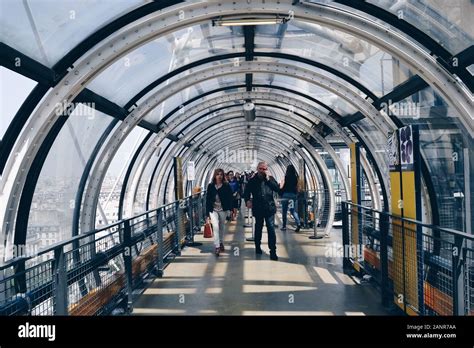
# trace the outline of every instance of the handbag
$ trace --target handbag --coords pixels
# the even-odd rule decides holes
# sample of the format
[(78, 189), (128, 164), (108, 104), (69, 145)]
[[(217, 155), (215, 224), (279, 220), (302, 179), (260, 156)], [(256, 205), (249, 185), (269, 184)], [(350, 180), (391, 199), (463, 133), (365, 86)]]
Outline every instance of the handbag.
[(206, 222), (204, 226), (204, 232), (203, 234), (204, 238), (213, 238), (213, 233), (212, 224), (210, 222)]

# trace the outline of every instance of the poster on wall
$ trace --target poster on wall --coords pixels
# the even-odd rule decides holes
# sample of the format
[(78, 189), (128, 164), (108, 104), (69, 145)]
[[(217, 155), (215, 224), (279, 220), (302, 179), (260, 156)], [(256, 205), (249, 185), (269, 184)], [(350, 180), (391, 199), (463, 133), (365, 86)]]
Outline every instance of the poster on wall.
[(388, 159), (389, 169), (391, 171), (397, 170), (399, 163), (400, 165), (399, 154), (399, 145), (397, 132), (396, 131), (392, 133), (392, 135), (388, 137), (386, 150)]
[(400, 162), (402, 171), (410, 171), (414, 170), (414, 131), (411, 125), (403, 128), (402, 127), (399, 131)]

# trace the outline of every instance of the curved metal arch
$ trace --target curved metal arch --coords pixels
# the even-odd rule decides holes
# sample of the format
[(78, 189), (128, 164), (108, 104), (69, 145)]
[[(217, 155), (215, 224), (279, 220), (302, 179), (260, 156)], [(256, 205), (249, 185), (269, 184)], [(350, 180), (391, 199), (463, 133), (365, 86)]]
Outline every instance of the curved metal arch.
[[(182, 155), (185, 162), (192, 160), (195, 160), (196, 166), (196, 172), (198, 175), (197, 182), (203, 181), (205, 176), (210, 177), (212, 171), (209, 169), (211, 165), (222, 168), (226, 171), (230, 170), (234, 170), (236, 169), (229, 164), (218, 162), (217, 158), (211, 158), (202, 154), (190, 153), (185, 153), (187, 149), (182, 149), (184, 150)], [(271, 151), (264, 149), (259, 151), (260, 160), (264, 160), (275, 168), (273, 171), (279, 178), (282, 174), (282, 169), (278, 165), (278, 164), (272, 156)], [(226, 146), (233, 146), (232, 142), (226, 142)], [(207, 161), (203, 158), (207, 157)], [(167, 174), (168, 178), (170, 173)]]
[[(307, 162), (310, 172), (313, 172), (316, 177), (318, 172), (313, 152), (309, 151), (307, 155), (304, 154), (303, 150), (294, 145), (287, 147), (281, 145), (281, 138), (276, 143), (274, 138), (270, 138), (270, 141), (264, 141), (258, 140), (257, 150), (261, 149), (260, 144), (262, 143), (266, 143), (277, 149), (281, 153), (286, 153), (288, 154), (284, 157), (293, 164), (297, 168), (297, 162), (293, 161), (293, 157), (298, 154), (300, 158), (310, 158)], [(238, 122), (226, 124), (229, 129), (212, 135), (212, 138), (216, 136), (219, 140), (223, 137), (225, 140), (239, 140), (241, 144), (242, 140), (241, 132), (233, 132), (234, 128), (239, 128)], [(207, 147), (210, 153), (214, 153), (220, 147), (216, 146), (214, 147)], [(255, 140), (263, 135), (262, 133), (254, 134)], [(263, 132), (269, 133), (269, 129), (276, 130), (272, 128), (264, 128)], [(286, 135), (292, 145), (294, 138), (290, 138)], [(201, 144), (208, 142), (210, 138), (204, 140)], [(192, 149), (187, 149), (188, 152), (192, 153)], [(221, 124), (217, 123), (214, 125), (218, 126)], [(227, 136), (228, 132), (232, 135)], [(240, 143), (236, 141), (236, 145)], [(292, 149), (295, 152), (291, 152)]]
[[(344, 166), (330, 144), (312, 128), (296, 118), (292, 119), (292, 123), (288, 123), (286, 118), (278, 112), (274, 112), (259, 110), (257, 118), (259, 119), (264, 118), (278, 121), (290, 128), (294, 128), (297, 134), (303, 132), (305, 132), (319, 142), (328, 153), (333, 160), (342, 178), (344, 187), (348, 198), (350, 201), (350, 186), (346, 176)], [(203, 138), (207, 136), (207, 130), (210, 132), (214, 127), (212, 126), (226, 122), (232, 119), (238, 119), (239, 114), (231, 113), (226, 113), (201, 124), (194, 128), (190, 133), (185, 135), (175, 146), (177, 147), (196, 139), (196, 145), (198, 141), (195, 136), (200, 134)], [(272, 128), (278, 126), (278, 124), (272, 124)], [(308, 151), (313, 150), (312, 146)], [(270, 127), (269, 123), (267, 126)]]
[[(91, 221), (88, 227), (91, 228), (92, 228), (92, 223)], [(83, 229), (87, 229), (87, 226), (84, 226)], [(92, 214), (90, 214), (91, 218), (92, 220)], [(86, 208), (86, 204), (84, 207)], [(94, 206), (96, 204), (95, 202)], [(118, 149), (118, 144), (117, 147)], [(95, 214), (94, 217), (95, 219)]]
[[(7, 224), (15, 219), (11, 212), (16, 212), (18, 200), (19, 191), (23, 189), (27, 172), (30, 170), (32, 158), (36, 155), (39, 143), (43, 141), (54, 120), (54, 106), (66, 99), (68, 103), (80, 92), (81, 86), (113, 59), (125, 54), (129, 49), (149, 40), (156, 34), (161, 34), (170, 28), (174, 29), (211, 18), (214, 12), (209, 13), (210, 9), (220, 10), (220, 15), (250, 12), (257, 13), (286, 13), (288, 9), (295, 9), (295, 18), (312, 22), (320, 22), (364, 38), (371, 42), (386, 48), (395, 56), (405, 61), (423, 74), (440, 94), (444, 96), (459, 112), (466, 129), (472, 129), (470, 112), (472, 108), (472, 100), (463, 87), (445, 71), (437, 65), (435, 60), (407, 39), (395, 33), (389, 33), (388, 29), (377, 23), (329, 8), (316, 11), (305, 5), (303, 10), (300, 6), (282, 5), (269, 0), (267, 5), (273, 7), (265, 9), (255, 9), (237, 2), (230, 4), (218, 4), (206, 3), (205, 11), (199, 8), (201, 5), (187, 3), (180, 7), (182, 12), (174, 12), (174, 16), (183, 17), (175, 21), (164, 10), (138, 21), (117, 35), (109, 38), (78, 63), (45, 100), (46, 107), (39, 107), (29, 126), (28, 131), (23, 134), (13, 153), (17, 154), (13, 160), (10, 156), (5, 182), (2, 186), (2, 192), (9, 200), (3, 200), (0, 207), (2, 222), (6, 234), (12, 229)], [(26, 146), (26, 139), (32, 139), (33, 147)], [(122, 45), (116, 46), (112, 43), (119, 43), (123, 37)], [(133, 38), (134, 45), (130, 45), (129, 38)], [(18, 174), (13, 177), (12, 172)], [(176, 7), (173, 11), (179, 11)]]
[[(159, 196), (163, 198), (163, 202), (166, 203), (166, 197), (173, 199), (169, 190), (169, 183), (172, 176), (173, 170), (173, 164), (168, 162), (167, 170), (164, 170), (166, 174), (161, 178), (161, 184), (157, 184), (155, 190), (159, 188), (158, 194), (152, 195), (153, 199), (153, 203), (150, 205), (155, 206), (159, 200)], [(202, 176), (204, 176), (208, 169), (209, 165), (217, 162), (214, 160), (206, 161), (207, 165), (204, 171), (200, 167), (201, 160), (205, 157), (209, 158), (207, 154), (198, 154), (199, 157), (196, 161), (196, 172), (199, 176), (198, 180), (202, 180)], [(262, 159), (266, 160), (270, 163), (274, 163), (271, 154), (268, 150), (261, 151), (264, 155)], [(218, 165), (226, 171), (225, 167), (226, 168), (231, 168), (224, 165)], [(184, 152), (186, 149), (183, 148), (181, 152)], [(180, 153), (179, 156), (184, 154)], [(188, 156), (185, 157), (187, 160)], [(192, 153), (188, 155), (193, 155)]]
[[(131, 173), (135, 167), (135, 163), (139, 162), (139, 166), (145, 162), (138, 160), (142, 150), (149, 141), (153, 133), (149, 132), (142, 141), (135, 152), (130, 162), (123, 180), (119, 200), (117, 216), (118, 216), (117, 220), (122, 220), (125, 197), (129, 179), (131, 177), (135, 180), (136, 175), (134, 175), (139, 168), (135, 168), (135, 173)], [(133, 183), (132, 186), (133, 188)]]
[[(201, 164), (203, 168), (198, 173), (198, 182), (204, 182), (208, 183), (212, 172), (213, 171), (209, 169), (213, 166), (217, 167), (222, 165), (217, 161), (218, 160), (214, 158), (206, 163)], [(277, 177), (281, 177), (284, 173), (283, 166), (276, 161), (272, 158), (270, 153), (266, 154), (263, 150), (259, 152), (265, 154), (259, 159), (266, 161), (273, 168), (275, 168), (271, 171), (277, 174)], [(230, 166), (225, 167), (236, 170)], [(194, 160), (191, 156), (188, 160)], [(232, 146), (232, 143), (226, 143)], [(195, 153), (194, 156), (198, 156)], [(206, 179), (207, 176), (207, 181)]]
[[(291, 54), (278, 52), (261, 52), (255, 51), (253, 54), (254, 57), (264, 57), (280, 59), (307, 64), (311, 67), (320, 69), (329, 73), (345, 81), (359, 90), (374, 101), (378, 100), (377, 96), (368, 89), (367, 87), (350, 76), (339, 71), (327, 65), (314, 60)], [(238, 52), (209, 57), (188, 64), (160, 77), (145, 87), (125, 104), (124, 108), (128, 109), (133, 105), (140, 101), (140, 99), (144, 97), (165, 82), (179, 73), (214, 62), (222, 61), (233, 58), (246, 58), (246, 52)], [(283, 62), (279, 62), (277, 63), (286, 64)]]
[[(139, 106), (133, 111), (130, 117), (135, 116), (135, 119), (141, 119), (153, 109), (171, 96), (193, 85), (227, 75), (243, 74), (250, 73), (268, 73), (285, 76), (298, 79), (318, 86), (342, 98), (359, 110), (384, 134), (396, 128), (392, 120), (384, 113), (378, 110), (366, 99), (357, 93), (358, 91), (350, 89), (345, 85), (334, 79), (316, 71), (292, 65), (288, 63), (249, 61), (245, 61), (236, 66), (230, 62), (200, 70), (182, 79), (176, 81), (156, 91), (151, 95)], [(337, 123), (334, 119), (326, 122)], [(320, 109), (317, 113), (322, 113)]]
[[(163, 162), (159, 172), (160, 173), (156, 175), (157, 179), (156, 180), (152, 178), (151, 182), (155, 183), (154, 188), (152, 189), (150, 184), (149, 191), (149, 196), (155, 197), (155, 195), (150, 193), (152, 190), (155, 191), (159, 189), (161, 193), (162, 190), (159, 183), (161, 183), (164, 177), (166, 177), (167, 176), (163, 173), (166, 173), (167, 169), (168, 171), (172, 165), (172, 163), (171, 159), (175, 156), (176, 156), (178, 152), (186, 150), (180, 146), (176, 146), (171, 149), (168, 150), (166, 154), (168, 161)], [(156, 202), (153, 202), (152, 206), (156, 205)], [(149, 202), (148, 204), (148, 208), (150, 206)]]
[[(260, 134), (255, 138), (258, 139), (259, 144), (258, 148), (256, 150), (259, 154), (268, 152), (271, 162), (267, 160), (268, 163), (274, 163), (278, 165), (275, 154), (270, 149), (278, 149), (278, 152), (282, 152), (288, 149), (278, 145), (274, 142), (266, 134)], [(237, 146), (242, 143), (241, 136), (237, 133), (230, 133), (234, 135), (225, 137), (225, 142), (226, 146)], [(301, 156), (301, 152), (298, 148), (295, 153), (291, 153), (285, 158), (297, 168), (297, 159), (296, 152)], [(316, 167), (313, 161), (311, 161), (308, 166), (311, 172), (316, 171)], [(280, 179), (284, 177), (284, 169), (274, 177), (280, 178)], [(193, 154), (188, 149), (190, 161), (193, 156), (197, 156), (197, 154)], [(215, 142), (218, 143), (222, 143), (222, 136)], [(215, 158), (215, 163), (220, 163), (218, 157)], [(213, 152), (219, 148), (214, 147), (214, 148), (209, 151)], [(263, 147), (259, 145), (261, 145), (265, 145), (268, 147)], [(211, 159), (212, 159), (216, 156), (212, 156)], [(312, 157), (310, 154), (308, 158)], [(264, 157), (260, 159), (265, 160)]]
[[(336, 168), (339, 172), (342, 178), (343, 182), (344, 188), (348, 194), (347, 196), (350, 200), (350, 186), (346, 176), (344, 170), (342, 163), (332, 147), (325, 140), (320, 142), (320, 137), (318, 133), (318, 137), (314, 137), (322, 146), (328, 153), (335, 163), (336, 164)], [(260, 111), (259, 117), (260, 119), (271, 120), (276, 120), (280, 121), (290, 128), (294, 128), (297, 132), (304, 131), (308, 131), (307, 127), (303, 127), (303, 129), (300, 129), (291, 124), (284, 122), (284, 119), (280, 118), (278, 113), (267, 112), (263, 114)], [(317, 151), (312, 146), (310, 148), (306, 148), (310, 157), (312, 153)], [(225, 123), (223, 122), (230, 120), (227, 118), (219, 123)], [(218, 135), (222, 137), (226, 135), (223, 133)], [(296, 146), (297, 153), (301, 153)], [(270, 127), (269, 128), (277, 129), (279, 128)], [(298, 165), (294, 163), (296, 169)], [(236, 124), (236, 128), (238, 127)], [(312, 184), (309, 186), (313, 186)]]
[[(380, 207), (380, 198), (378, 194), (378, 189), (376, 189), (375, 180), (368, 175), (367, 176), (371, 190), (371, 194), (373, 195), (373, 199), (374, 205), (376, 208)], [(339, 169), (342, 178), (346, 178), (346, 177), (341, 169)], [(369, 166), (368, 169), (364, 168), (367, 174), (371, 173), (370, 168)], [(332, 157), (338, 159), (337, 155), (336, 157)], [(350, 192), (348, 189), (347, 192)], [(161, 176), (162, 175), (158, 176), (161, 177)]]
[[(377, 195), (374, 196), (374, 201), (377, 207), (380, 207), (380, 198), (378, 195), (378, 189), (376, 189), (375, 180), (369, 176), (371, 172), (369, 168), (364, 168), (368, 175), (369, 183), (372, 183), (371, 186), (374, 192), (377, 192)], [(195, 107), (197, 108), (196, 112), (200, 111), (201, 109), (206, 110), (210, 108), (215, 104), (211, 103), (203, 105)], [(276, 102), (281, 102), (283, 96), (279, 95), (275, 95), (274, 99), (278, 101)], [(248, 98), (248, 95), (241, 94), (241, 97), (232, 98), (232, 100), (237, 99), (243, 99)], [(189, 117), (187, 113), (182, 117), (184, 122), (184, 118), (189, 121)], [(260, 91), (261, 95), (269, 96), (269, 94), (261, 92)], [(188, 122), (187, 127), (195, 122), (196, 121), (192, 121), (192, 122)], [(350, 140), (346, 140), (346, 143), (350, 143), (352, 140), (348, 139)], [(368, 164), (366, 160), (362, 163)], [(221, 99), (225, 96), (220, 96)], [(232, 95), (230, 93), (227, 97)], [(228, 107), (234, 107), (232, 105)], [(223, 107), (224, 110), (227, 107)], [(342, 177), (346, 177), (343, 174)], [(256, 93), (255, 91), (251, 93)], [(250, 92), (245, 92), (248, 93)], [(311, 110), (306, 110), (309, 111)], [(211, 113), (213, 112), (208, 112)]]
[[(333, 189), (331, 177), (325, 162), (320, 156), (318, 152), (314, 151), (308, 151), (308, 156), (301, 148), (301, 152), (297, 147), (293, 149), (304, 159), (310, 171), (310, 178), (314, 179), (318, 182), (317, 187), (321, 187), (320, 181), (329, 191), (329, 216), (328, 225), (326, 226), (325, 233), (329, 233), (332, 226), (334, 220), (335, 204), (335, 197)], [(266, 133), (271, 133), (280, 134), (272, 129), (266, 129)], [(237, 135), (237, 137), (235, 141), (238, 145), (241, 141)], [(321, 206), (321, 198), (322, 197), (318, 196), (319, 206)], [(321, 175), (321, 181), (317, 178)], [(271, 134), (269, 139), (273, 139)], [(316, 161), (313, 164), (313, 158)]]
[[(171, 161), (168, 161), (168, 163), (163, 165), (161, 169), (160, 174), (158, 177), (161, 178), (166, 177), (165, 173), (167, 172), (169, 173), (171, 169), (170, 169), (172, 165)], [(186, 150), (187, 149), (181, 149), (178, 147), (175, 148), (175, 151), (170, 154), (169, 157), (173, 157), (177, 154), (175, 153), (181, 151), (186, 151), (192, 154), (196, 146), (200, 145), (200, 143), (196, 142), (192, 147)], [(159, 188), (159, 192), (164, 192), (162, 185), (162, 184), (159, 180), (155, 182), (157, 183), (156, 187)], [(279, 151), (284, 152), (288, 149), (284, 147), (283, 147), (279, 144), (275, 146), (280, 149), (279, 150)], [(156, 205), (156, 202), (152, 203)]]
[[(216, 160), (210, 162), (209, 162), (210, 163), (206, 166), (205, 166), (203, 171), (202, 172), (202, 178), (200, 178), (201, 185), (203, 186), (208, 182), (210, 181), (209, 176), (207, 181), (205, 181), (204, 173), (208, 170), (210, 175), (209, 167), (216, 164)], [(280, 163), (280, 165), (278, 161), (274, 162), (275, 163), (277, 168), (286, 168), (288, 164), (289, 163)], [(318, 176), (311, 176), (310, 174), (310, 179), (316, 180), (316, 183), (314, 187), (320, 187), (319, 182)], [(321, 201), (321, 195), (318, 195), (318, 206), (322, 206)], [(283, 170), (281, 175), (284, 176), (284, 170)], [(271, 162), (266, 162), (270, 164), (271, 166)], [(310, 168), (309, 165), (308, 168)]]
[[(168, 162), (163, 164), (158, 177), (159, 179), (156, 181), (155, 192), (158, 188), (158, 195), (151, 195), (157, 198), (159, 202), (166, 197), (166, 191), (163, 187), (163, 178), (167, 177), (166, 173), (168, 173), (168, 178), (170, 174), (173, 164), (171, 160), (168, 160)], [(181, 148), (176, 148), (169, 154), (168, 158), (173, 158), (178, 152), (187, 153), (187, 156), (192, 156), (195, 146), (189, 149)], [(273, 143), (272, 147), (273, 146), (279, 149), (279, 151), (284, 151), (287, 149), (278, 143)], [(184, 160), (183, 163), (187, 163), (187, 157), (183, 157)], [(151, 206), (156, 206), (157, 202), (153, 201)], [(207, 158), (210, 156), (206, 154)], [(204, 154), (200, 157), (203, 158)], [(263, 152), (266, 153), (265, 149)], [(198, 165), (195, 166), (198, 167)], [(196, 171), (199, 172), (199, 170)]]
[(168, 149), (172, 147), (172, 142), (168, 143), (165, 149), (161, 153), (154, 167), (150, 177), (150, 181), (148, 184), (147, 192), (147, 196), (145, 200), (146, 205), (145, 207), (145, 211), (151, 210), (149, 208), (148, 202), (150, 198), (150, 193), (153, 180), (153, 179), (158, 168), (161, 162), (165, 156), (165, 154), (168, 150)]
[[(190, 142), (194, 137), (200, 133), (204, 136), (205, 132), (201, 132), (205, 130), (209, 130), (208, 126), (209, 124), (213, 125), (213, 123), (219, 122), (223, 119), (224, 115), (220, 115), (222, 116), (215, 117), (209, 120), (209, 122), (205, 122), (201, 124), (194, 128), (191, 132), (187, 134), (181, 139), (180, 139), (179, 143), (175, 144), (175, 148), (178, 148), (187, 142)], [(298, 134), (301, 130), (288, 123), (281, 117), (279, 122), (285, 122), (287, 126), (292, 127), (296, 129)], [(196, 147), (198, 143), (191, 147), (191, 151)], [(158, 177), (162, 177), (163, 173), (161, 170)], [(188, 123), (187, 127), (188, 126), (195, 122), (195, 121)], [(276, 123), (272, 126), (277, 126), (280, 124)], [(233, 118), (238, 120), (238, 116)], [(166, 167), (162, 167), (162, 169)]]
[[(207, 91), (192, 98), (184, 102), (166, 114), (160, 122), (158, 126), (173, 115), (181, 111), (185, 107), (190, 104), (196, 101), (200, 100), (209, 95), (229, 90), (241, 89), (245, 91), (246, 85), (228, 85), (223, 87), (217, 88), (213, 90)], [(333, 115), (338, 118), (342, 117), (333, 109), (324, 103), (315, 98), (314, 98), (299, 91), (290, 89), (282, 86), (271, 84), (273, 85), (253, 84), (252, 85), (253, 88), (265, 88), (275, 90), (279, 90), (300, 96), (324, 108), (329, 111), (329, 115)]]
[[(197, 173), (201, 173), (201, 175), (204, 175), (209, 165), (213, 163), (217, 165), (218, 158), (210, 158), (206, 153), (206, 156), (211, 161), (204, 162), (200, 160), (205, 156), (204, 154), (196, 154), (188, 149), (183, 149), (188, 155), (182, 157), (187, 161), (189, 157), (190, 161), (194, 156), (199, 157), (196, 161), (197, 165)], [(275, 161), (275, 157), (271, 150), (265, 148), (260, 148), (259, 153), (265, 155), (260, 158), (262, 160), (266, 160), (269, 164), (274, 163), (278, 165), (279, 164)], [(262, 139), (274, 140), (273, 138), (260, 134), (259, 137), (259, 142), (267, 143), (279, 149), (279, 152), (287, 150), (287, 148), (275, 144), (270, 142)], [(241, 144), (241, 139), (237, 136), (231, 137), (226, 137), (226, 146), (232, 145), (232, 146)], [(316, 168), (315, 164), (311, 161), (307, 164), (311, 172), (315, 171), (315, 175), (319, 172)], [(163, 176), (170, 178), (171, 170), (172, 164), (169, 164), (167, 169), (164, 172), (169, 174)], [(159, 192), (163, 194), (163, 200), (166, 196), (166, 185), (164, 190), (162, 184)], [(296, 166), (298, 164), (293, 160), (290, 162)], [(266, 154), (269, 158), (264, 158)], [(200, 169), (202, 165), (205, 169)], [(279, 175), (284, 175), (283, 172)]]
[[(192, 149), (183, 149), (182, 154), (184, 164), (186, 163), (194, 157), (196, 158), (196, 164), (197, 172), (200, 172), (200, 159), (206, 157), (212, 160), (213, 156), (201, 156), (197, 153), (194, 153)], [(275, 164), (275, 159), (272, 152), (264, 147), (263, 148), (259, 146), (260, 147), (254, 149), (260, 156), (265, 155), (269, 157), (264, 159), (268, 161), (270, 160)], [(271, 142), (265, 137), (265, 141), (262, 136), (258, 136), (260, 143), (269, 145), (271, 144), (272, 148), (276, 148), (282, 151), (285, 149), (282, 145)], [(226, 147), (230, 145), (230, 141), (235, 139), (235, 136), (229, 136), (223, 141), (220, 137), (218, 143), (225, 144)], [(163, 174), (170, 170), (172, 163), (168, 163), (168, 165), (163, 167)], [(158, 181), (156, 186), (160, 188), (160, 192), (164, 192), (163, 189), (163, 182)], [(215, 151), (210, 151), (207, 153), (212, 153)], [(159, 200), (162, 199), (158, 196)]]
[[(145, 102), (145, 107), (139, 107), (131, 113), (116, 132), (107, 146), (101, 154), (100, 160), (97, 164), (92, 175), (97, 180), (91, 180), (86, 193), (90, 194), (91, 200), (89, 203), (84, 205), (84, 212), (82, 222), (84, 222), (83, 229), (86, 230), (94, 225), (95, 213), (93, 212), (97, 204), (99, 185), (102, 181), (108, 166), (123, 139), (146, 113), (160, 103), (156, 100), (163, 100), (173, 93), (183, 89), (189, 84), (188, 80), (193, 79), (192, 83), (196, 83), (196, 81), (212, 78), (216, 75), (216, 71), (220, 70), (222, 74), (232, 74), (234, 69), (239, 72), (246, 71), (274, 71), (278, 72), (279, 68), (283, 69), (285, 74), (294, 75), (299, 72), (300, 79), (302, 73), (307, 74), (306, 78), (309, 82), (321, 78), (320, 84), (327, 84), (327, 87), (346, 99), (350, 99), (349, 94), (360, 103), (362, 103), (361, 108), (366, 109), (368, 116), (375, 108), (354, 92), (324, 76), (320, 76), (308, 70), (294, 67), (288, 65), (280, 66), (276, 64), (253, 62), (245, 62), (255, 64), (243, 64), (238, 67), (225, 65), (230, 71), (225, 71), (223, 66), (207, 69), (198, 73), (203, 75), (202, 77), (193, 75), (187, 79), (177, 81), (172, 85), (167, 86), (166, 90), (157, 92), (160, 96), (154, 95), (149, 97), (149, 102)], [(177, 126), (177, 120), (173, 120), (167, 127), (168, 133)], [(332, 119), (328, 121), (336, 128), (340, 127), (338, 123)], [(157, 134), (163, 138), (166, 130), (162, 130)], [(298, 104), (303, 105), (302, 101), (294, 101), (294, 104)], [(310, 106), (318, 115), (321, 112)], [(327, 116), (321, 115), (322, 118)], [(247, 70), (245, 65), (248, 65)], [(377, 110), (375, 113), (379, 114)]]
[[(371, 188), (372, 200), (374, 203), (374, 208), (378, 210), (381, 209), (381, 205), (380, 196), (379, 196), (375, 178), (376, 176), (373, 172), (368, 161), (364, 153), (362, 160), (363, 168), (367, 175), (368, 182)], [(329, 110), (334, 114), (339, 117), (336, 112), (323, 103), (307, 95), (303, 95), (302, 93), (282, 87), (273, 85), (266, 86), (264, 85), (252, 85), (255, 87), (264, 87), (274, 89), (279, 89), (283, 90), (287, 92), (294, 93), (298, 95), (308, 99), (320, 105)], [(182, 106), (185, 106), (194, 101), (201, 99), (205, 96), (222, 91), (228, 89), (234, 89), (239, 87), (239, 84), (234, 86), (229, 86), (209, 91), (191, 99), (183, 103)], [(160, 122), (164, 121), (166, 119), (179, 110), (183, 108), (177, 107), (165, 116)], [(245, 85), (241, 85), (241, 87), (245, 87)], [(383, 183), (383, 180), (379, 180), (379, 181)]]
[[(332, 180), (324, 160), (321, 157), (317, 151), (312, 151), (313, 156), (319, 168), (320, 172), (323, 176), (323, 180), (326, 182), (329, 193), (329, 214), (328, 223), (326, 227), (325, 233), (329, 234), (331, 228), (333, 224), (335, 211), (335, 196), (334, 189), (332, 185)], [(265, 124), (260, 124), (254, 121), (254, 126), (261, 126), (263, 132), (273, 134), (271, 135), (278, 136), (283, 133), (295, 140), (304, 146), (308, 149), (312, 146), (303, 138), (299, 139), (286, 129), (282, 129), (264, 128)], [(299, 154), (309, 162), (309, 159), (303, 151)], [(222, 131), (235, 126), (225, 126), (220, 129)], [(263, 134), (261, 133), (258, 135), (263, 136)], [(207, 140), (211, 139), (210, 136)]]
[[(228, 96), (224, 96), (230, 101), (234, 100), (250, 98), (254, 100), (257, 99), (254, 95), (250, 96), (245, 93), (252, 93), (256, 94), (258, 92), (247, 92), (243, 93), (237, 93), (233, 94), (238, 96), (237, 97), (229, 99), (229, 96), (233, 96), (230, 93)], [(209, 104), (201, 105), (202, 110), (203, 109), (207, 109), (213, 106), (215, 104), (210, 102), (213, 102), (209, 100)], [(274, 99), (276, 103), (277, 102), (281, 102), (282, 96), (280, 95), (275, 95)], [(260, 92), (259, 91), (260, 95), (264, 95), (267, 97), (271, 94)], [(346, 143), (350, 143), (351, 141), (350, 139), (346, 139)], [(367, 174), (369, 174), (371, 170), (366, 170)], [(189, 118), (187, 114), (186, 118), (189, 122)], [(374, 193), (378, 190), (374, 189)], [(375, 179), (370, 181), (375, 182)], [(315, 132), (311, 131), (310, 134)], [(377, 200), (376, 200), (373, 202), (377, 202)], [(379, 197), (378, 201), (380, 201)], [(232, 107), (232, 104), (231, 106), (228, 107)], [(348, 187), (348, 185), (345, 186)], [(371, 186), (374, 187), (374, 185)], [(222, 107), (225, 108), (227, 107)]]
[[(187, 157), (191, 158), (189, 160), (193, 159), (194, 158), (203, 158), (203, 155), (199, 153), (195, 152), (193, 153), (190, 148), (188, 151), (191, 154)], [(278, 163), (274, 161), (277, 159), (272, 157), (269, 162), (278, 164)], [(232, 145), (233, 147), (234, 143), (232, 143), (226, 142), (227, 146)], [(295, 155), (291, 153), (290, 152), (289, 157), (293, 158), (294, 156), (292, 155)], [(278, 145), (282, 152), (284, 149), (279, 146), (281, 145)], [(260, 152), (267, 150), (264, 148), (262, 148), (262, 149)], [(288, 159), (287, 159), (288, 163), (293, 163)], [(226, 140), (231, 140), (231, 138), (227, 138)], [(283, 170), (280, 174), (281, 175), (283, 174)], [(265, 142), (266, 142), (266, 140), (262, 140)], [(204, 174), (201, 175), (204, 176)], [(182, 149), (185, 150), (187, 149)], [(200, 179), (201, 181), (201, 176)]]

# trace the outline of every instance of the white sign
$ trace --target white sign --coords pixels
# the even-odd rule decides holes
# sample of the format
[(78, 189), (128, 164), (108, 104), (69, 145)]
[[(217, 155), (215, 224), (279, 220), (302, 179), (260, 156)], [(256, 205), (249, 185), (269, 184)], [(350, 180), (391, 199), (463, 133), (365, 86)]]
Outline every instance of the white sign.
[(195, 179), (195, 166), (194, 161), (188, 161), (187, 166), (187, 177), (188, 181), (194, 181)]

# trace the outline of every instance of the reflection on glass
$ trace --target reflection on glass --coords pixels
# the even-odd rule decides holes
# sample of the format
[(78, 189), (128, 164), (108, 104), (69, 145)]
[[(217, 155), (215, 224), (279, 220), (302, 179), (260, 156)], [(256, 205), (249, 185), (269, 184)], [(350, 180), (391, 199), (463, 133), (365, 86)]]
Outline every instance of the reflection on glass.
[(293, 20), (288, 23), (280, 25), (278, 30), (269, 31), (265, 29), (257, 28), (255, 40), (255, 52), (279, 52), (309, 59), (324, 64), (341, 72), (357, 81), (373, 92), (376, 96), (381, 96), (391, 91), (397, 85), (405, 81), (409, 75), (409, 69), (389, 54), (368, 42), (347, 33), (315, 24)]
[[(265, 84), (272, 86), (274, 85), (284, 87), (288, 89), (297, 91), (317, 99), (332, 108), (341, 115), (354, 114), (357, 110), (355, 107), (331, 92), (314, 84), (301, 80), (296, 77), (292, 77), (279, 75), (270, 75), (258, 73), (259, 74), (253, 74), (256, 83)], [(289, 93), (289, 96), (297, 98), (294, 94)], [(285, 93), (280, 91), (276, 91), (276, 93)]]
[(73, 215), (76, 194), (79, 182), (86, 164), (93, 149), (104, 131), (111, 122), (112, 118), (86, 106), (82, 105), (71, 114), (57, 137), (49, 153), (41, 171), (35, 190), (29, 215), (27, 235), (27, 245), (36, 246), (40, 249), (46, 248), (57, 242), (71, 237)]
[(440, 0), (410, 0), (406, 1), (394, 0), (369, 0), (367, 1), (394, 14), (400, 19), (405, 21), (413, 25), (424, 32), (437, 41), (453, 55), (458, 53), (470, 46), (474, 43), (474, 27), (472, 24), (472, 18), (474, 18), (474, 6), (471, 1), (459, 0), (446, 1)]
[[(133, 50), (110, 66), (92, 81), (88, 87), (95, 92), (122, 106), (126, 104), (130, 99), (140, 92), (143, 88), (169, 72), (201, 59), (216, 55), (239, 52), (244, 50), (244, 40), (242, 31), (232, 27), (215, 27), (206, 23), (177, 31), (149, 42)], [(177, 78), (166, 81), (162, 86), (170, 83)], [(179, 75), (182, 77), (191, 72), (187, 72)]]
[(108, 225), (118, 221), (118, 212), (120, 193), (125, 174), (131, 159), (148, 131), (139, 127), (135, 127), (121, 144), (109, 166), (106, 174), (104, 178), (100, 192), (98, 209), (96, 217), (96, 226), (99, 227)]
[(50, 68), (82, 41), (99, 29), (124, 14), (146, 3), (146, 0), (90, 0), (86, 1), (68, 0), (55, 1), (49, 0), (1, 0), (0, 5), (0, 13), (1, 23), (0, 40), (24, 54), (45, 65)]
[[(155, 152), (147, 163), (140, 181), (139, 181), (136, 195), (133, 201), (133, 211), (132, 216), (138, 215), (140, 213), (146, 210), (146, 199), (148, 192), (148, 188), (151, 182), (153, 172), (162, 153), (165, 152), (169, 145), (172, 143), (169, 139), (165, 139), (160, 143), (159, 148)], [(126, 196), (125, 204), (128, 204), (132, 197)], [(126, 194), (129, 195), (129, 192)], [(156, 180), (152, 181), (155, 182)]]
[[(229, 86), (241, 85), (245, 84), (245, 76), (242, 74), (235, 74), (231, 75), (225, 75), (214, 79), (210, 79), (183, 90), (175, 94), (156, 107), (149, 113), (145, 116), (145, 120), (153, 124), (156, 124), (165, 117), (168, 113), (188, 100), (193, 98), (206, 92), (212, 90), (222, 87)], [(204, 99), (199, 99), (194, 103), (184, 106), (175, 116), (179, 115), (196, 105), (196, 103), (201, 103)], [(154, 90), (148, 94), (156, 92), (156, 88)], [(145, 97), (140, 100), (146, 100), (146, 95)], [(214, 95), (210, 95), (211, 98)]]
[(393, 103), (390, 111), (392, 115), (396, 116), (406, 124), (417, 124), (420, 130), (420, 138), (421, 152), (428, 166), (436, 193), (439, 213), (440, 226), (465, 231), (464, 222), (466, 218), (466, 202), (465, 197), (470, 193), (465, 191), (466, 181), (473, 179), (465, 177), (465, 165), (470, 163), (465, 155), (472, 144), (472, 138), (459, 120), (459, 116), (455, 109), (447, 104), (430, 86), (423, 90), (397, 103)]

